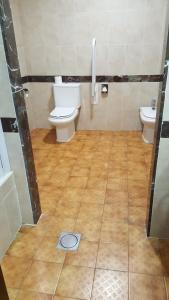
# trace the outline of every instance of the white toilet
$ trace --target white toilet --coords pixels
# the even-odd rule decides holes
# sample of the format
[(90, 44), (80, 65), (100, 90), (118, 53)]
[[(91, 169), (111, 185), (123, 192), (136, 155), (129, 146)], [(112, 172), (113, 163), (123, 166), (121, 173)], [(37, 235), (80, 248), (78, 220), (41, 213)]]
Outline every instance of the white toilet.
[(48, 119), (51, 124), (56, 127), (56, 138), (57, 142), (69, 142), (73, 137), (75, 133), (75, 119), (78, 115), (79, 113), (79, 109), (81, 105), (80, 88), (80, 83), (62, 83), (58, 84), (56, 82), (53, 86), (53, 92), (54, 96), (55, 106), (54, 110), (50, 113), (50, 115)]
[(154, 131), (156, 119), (156, 108), (148, 107), (141, 107), (140, 110), (140, 116), (143, 126), (143, 128), (142, 137), (145, 143), (153, 143), (154, 139)]

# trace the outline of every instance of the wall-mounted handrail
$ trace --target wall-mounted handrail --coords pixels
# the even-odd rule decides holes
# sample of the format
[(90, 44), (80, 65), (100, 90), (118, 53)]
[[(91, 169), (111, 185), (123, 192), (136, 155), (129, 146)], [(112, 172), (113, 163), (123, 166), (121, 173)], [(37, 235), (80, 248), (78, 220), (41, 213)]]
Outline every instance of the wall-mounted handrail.
[(96, 90), (95, 85), (96, 87), (96, 40), (97, 39), (93, 38), (92, 43), (92, 85), (91, 89), (92, 99), (92, 104), (93, 104), (95, 96)]

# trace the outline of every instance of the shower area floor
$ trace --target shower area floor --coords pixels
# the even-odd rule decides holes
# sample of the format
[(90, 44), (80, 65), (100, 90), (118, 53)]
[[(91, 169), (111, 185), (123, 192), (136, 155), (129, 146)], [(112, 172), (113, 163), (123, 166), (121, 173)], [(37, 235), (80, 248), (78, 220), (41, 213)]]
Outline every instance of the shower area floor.
[[(71, 299), (98, 300), (114, 300), (137, 299), (152, 300), (157, 299), (166, 300), (169, 289), (169, 241), (160, 241), (156, 239), (146, 239), (145, 224), (150, 167), (151, 166), (152, 146), (143, 143), (140, 132), (78, 131), (72, 141), (66, 144), (56, 144), (54, 130), (37, 129), (32, 132), (32, 140), (42, 209), (43, 213), (36, 227), (23, 227), (2, 261), (2, 266), (7, 286), (9, 291), (10, 299), (25, 300), (67, 300)], [(73, 232), (81, 234), (80, 244), (77, 251), (66, 252), (55, 247), (61, 232)]]

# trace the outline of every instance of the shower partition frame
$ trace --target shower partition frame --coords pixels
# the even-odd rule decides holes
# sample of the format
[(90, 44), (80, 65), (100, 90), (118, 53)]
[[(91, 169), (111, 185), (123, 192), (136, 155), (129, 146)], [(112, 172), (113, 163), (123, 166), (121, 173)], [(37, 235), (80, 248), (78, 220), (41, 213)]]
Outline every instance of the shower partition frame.
[(16, 124), (18, 125), (18, 129), (22, 146), (22, 149), (24, 160), (30, 197), (33, 215), (33, 219), (35, 224), (37, 223), (41, 214), (41, 209), (36, 175), (31, 139), (25, 101), (21, 75), (20, 70), (17, 50), (11, 10), (9, 0), (0, 0), (0, 25), (2, 30), (2, 34), (5, 52), (7, 65), (8, 65), (8, 70), (10, 81), (14, 105), (16, 114)]

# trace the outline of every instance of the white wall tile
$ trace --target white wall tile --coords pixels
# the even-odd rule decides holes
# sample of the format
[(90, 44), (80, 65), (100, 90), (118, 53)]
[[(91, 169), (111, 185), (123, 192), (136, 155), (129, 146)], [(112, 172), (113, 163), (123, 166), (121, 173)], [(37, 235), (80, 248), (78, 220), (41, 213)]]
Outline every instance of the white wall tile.
[(110, 44), (108, 46), (108, 61), (107, 74), (110, 75), (121, 75), (126, 74), (125, 61), (125, 46), (117, 46)]

